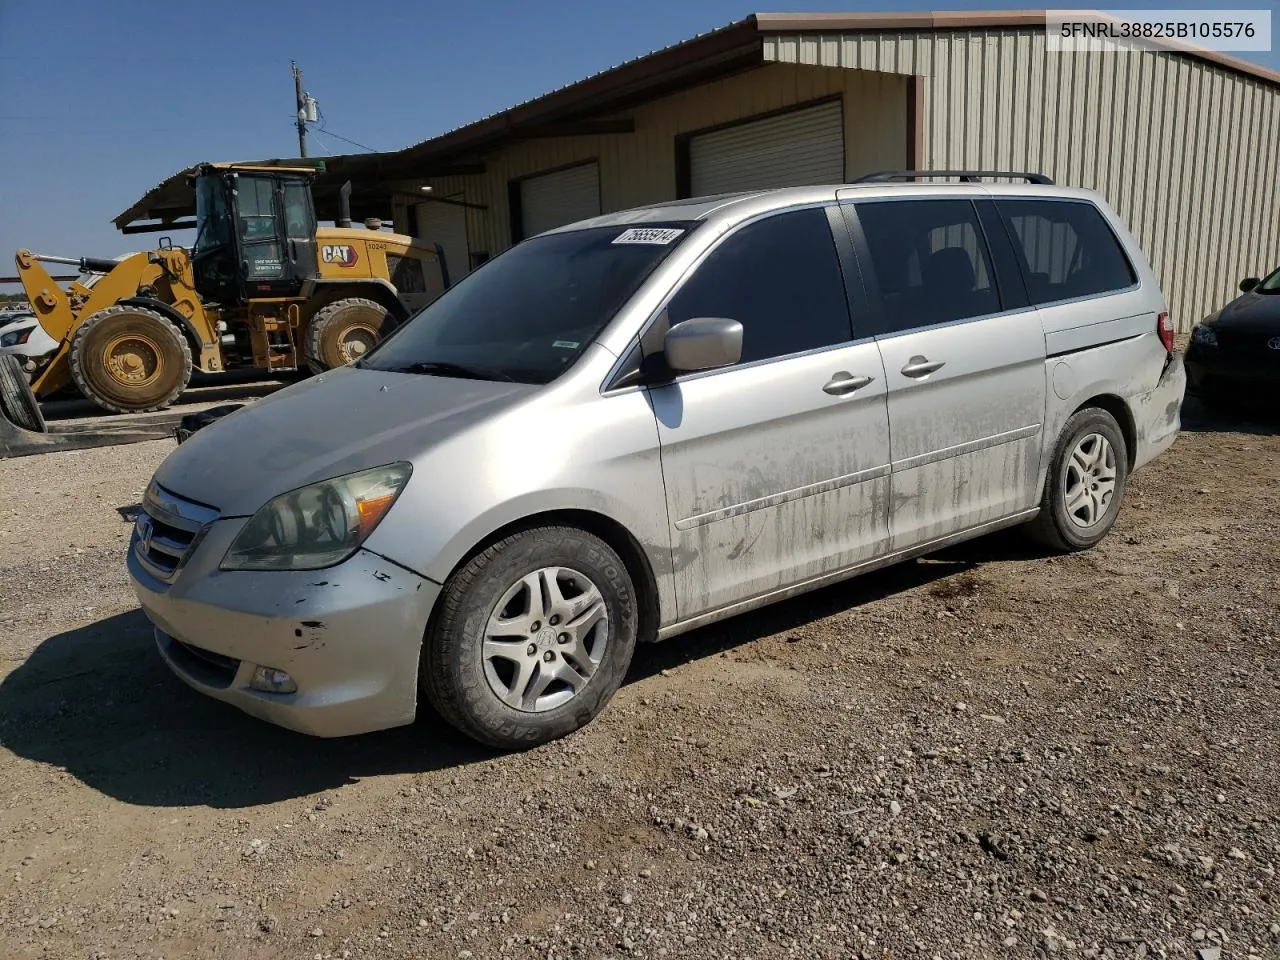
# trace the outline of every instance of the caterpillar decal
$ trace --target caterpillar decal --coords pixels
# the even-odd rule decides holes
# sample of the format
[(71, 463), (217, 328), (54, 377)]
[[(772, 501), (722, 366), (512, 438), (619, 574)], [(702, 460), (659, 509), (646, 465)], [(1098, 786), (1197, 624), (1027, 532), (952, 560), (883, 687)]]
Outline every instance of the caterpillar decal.
[(351, 245), (322, 245), (321, 250), (322, 260), (327, 263), (332, 263), (344, 267), (354, 266), (358, 258), (356, 248)]

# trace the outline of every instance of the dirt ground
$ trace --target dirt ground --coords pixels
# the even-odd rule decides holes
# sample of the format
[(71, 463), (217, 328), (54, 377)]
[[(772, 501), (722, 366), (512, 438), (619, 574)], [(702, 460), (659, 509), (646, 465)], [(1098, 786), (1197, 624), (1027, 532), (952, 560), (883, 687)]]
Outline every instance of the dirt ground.
[(1047, 557), (1012, 533), (990, 537), (639, 651), (628, 681), (603, 716), (574, 737), (521, 755), (499, 755), (475, 746), (430, 717), (401, 730), (341, 741), (315, 741), (268, 726), (191, 692), (161, 666), (128, 587), (123, 561), (133, 508), (170, 441), (0, 462), (0, 958), (805, 958), (1280, 957), (1280, 539), (1280, 431), (1273, 425), (1213, 423), (1188, 408), (1184, 433), (1170, 452), (1134, 477), (1118, 528), (1092, 553)]

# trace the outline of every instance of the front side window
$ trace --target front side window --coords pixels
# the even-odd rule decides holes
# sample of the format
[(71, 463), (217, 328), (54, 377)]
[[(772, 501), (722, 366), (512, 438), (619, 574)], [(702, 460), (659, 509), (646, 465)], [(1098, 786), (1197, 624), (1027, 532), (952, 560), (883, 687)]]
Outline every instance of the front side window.
[(669, 326), (696, 317), (725, 317), (743, 324), (742, 364), (843, 343), (851, 339), (848, 305), (839, 260), (825, 210), (814, 208), (774, 215), (743, 227), (726, 238), (709, 254), (671, 300), (666, 310)]
[(1121, 290), (1136, 283), (1136, 276), (1117, 239), (1097, 209), (1090, 202), (1027, 200), (996, 200), (997, 209), (1007, 224), (1016, 250), (1021, 257), (1032, 304), (1041, 304)]
[(542, 384), (555, 379), (580, 356), (656, 267), (689, 235), (694, 225), (672, 223), (585, 229), (536, 237), (519, 244), (468, 275), (408, 321), (358, 365), (373, 369)]
[(231, 241), (230, 221), (224, 181), (216, 177), (207, 175), (199, 178), (196, 185), (196, 212), (197, 226), (193, 253), (198, 257), (213, 250), (229, 246)]
[(1000, 312), (1001, 303), (987, 246), (975, 206), (968, 200), (897, 200), (856, 203), (856, 210), (869, 248), (871, 263), (881, 299), (883, 333), (890, 333)]
[(1258, 292), (1266, 294), (1271, 294), (1280, 293), (1280, 268), (1267, 277), (1254, 289)]

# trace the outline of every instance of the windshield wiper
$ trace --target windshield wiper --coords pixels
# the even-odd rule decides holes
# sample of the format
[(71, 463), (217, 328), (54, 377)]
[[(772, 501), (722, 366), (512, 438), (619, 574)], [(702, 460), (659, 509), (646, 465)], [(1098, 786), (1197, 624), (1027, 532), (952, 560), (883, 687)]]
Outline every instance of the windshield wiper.
[(508, 382), (517, 382), (514, 378), (496, 369), (478, 367), (443, 361), (423, 361), (396, 367), (386, 368), (391, 372), (395, 372), (486, 380), (496, 380)]

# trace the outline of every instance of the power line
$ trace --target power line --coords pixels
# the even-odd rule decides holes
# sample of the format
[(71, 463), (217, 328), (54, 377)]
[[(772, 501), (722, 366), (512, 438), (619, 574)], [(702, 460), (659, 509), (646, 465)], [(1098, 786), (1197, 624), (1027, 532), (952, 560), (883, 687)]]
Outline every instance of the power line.
[(327, 129), (327, 120), (324, 115), (323, 110), (318, 108), (320, 123), (318, 130), (328, 135), (351, 145), (356, 146), (371, 152), (381, 152), (373, 148), (364, 144), (354, 141), (332, 132)]

